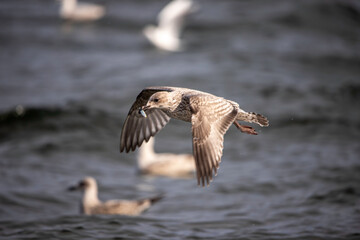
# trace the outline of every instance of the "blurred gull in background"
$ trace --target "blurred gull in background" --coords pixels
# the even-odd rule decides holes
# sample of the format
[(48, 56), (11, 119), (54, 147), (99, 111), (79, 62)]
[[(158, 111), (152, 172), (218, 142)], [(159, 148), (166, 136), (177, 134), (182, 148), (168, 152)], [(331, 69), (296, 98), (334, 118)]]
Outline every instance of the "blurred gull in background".
[(151, 137), (148, 142), (144, 142), (140, 148), (137, 158), (137, 162), (139, 170), (142, 174), (156, 175), (160, 176), (175, 177), (191, 177), (195, 171), (195, 162), (194, 158), (192, 154), (183, 154), (161, 153), (156, 153), (154, 150), (154, 137)]
[(168, 51), (174, 52), (183, 50), (183, 44), (180, 38), (184, 25), (187, 16), (196, 11), (197, 11), (198, 7), (192, 0), (174, 0), (165, 6), (159, 14), (158, 17), (158, 26), (151, 25), (147, 26), (143, 29), (143, 33), (148, 40), (154, 45), (158, 48), (163, 50)]
[(77, 0), (60, 0), (61, 2), (60, 14), (61, 18), (68, 20), (79, 21), (92, 21), (97, 20), (101, 18), (105, 15), (105, 8), (102, 6), (96, 4), (90, 3), (78, 3)]
[(162, 197), (158, 196), (158, 197), (151, 198), (139, 200), (111, 200), (104, 202), (98, 199), (98, 193), (97, 184), (95, 179), (91, 177), (87, 177), (82, 180), (75, 186), (69, 188), (70, 191), (81, 190), (83, 191), (83, 195), (81, 203), (81, 213), (88, 215), (101, 214), (116, 214), (123, 215), (136, 216), (140, 214), (146, 210), (154, 203), (160, 200)]

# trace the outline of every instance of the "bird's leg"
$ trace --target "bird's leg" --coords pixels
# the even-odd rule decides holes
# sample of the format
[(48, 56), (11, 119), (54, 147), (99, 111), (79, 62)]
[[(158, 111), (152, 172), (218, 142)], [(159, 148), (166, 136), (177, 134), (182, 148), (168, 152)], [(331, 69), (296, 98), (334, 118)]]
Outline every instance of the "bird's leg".
[(239, 124), (235, 119), (234, 124), (241, 132), (253, 135), (257, 135), (257, 133), (254, 128), (253, 128), (250, 126), (243, 125)]

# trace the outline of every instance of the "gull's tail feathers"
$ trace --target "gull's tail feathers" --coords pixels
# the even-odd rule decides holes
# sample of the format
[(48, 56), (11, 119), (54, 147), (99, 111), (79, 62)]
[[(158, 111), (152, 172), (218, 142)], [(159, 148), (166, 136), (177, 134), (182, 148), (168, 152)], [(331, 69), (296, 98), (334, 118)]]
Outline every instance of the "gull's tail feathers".
[(261, 126), (261, 127), (265, 127), (269, 126), (269, 122), (267, 118), (264, 116), (260, 114), (252, 112), (239, 112), (236, 120), (241, 121), (243, 121), (251, 123), (255, 123)]

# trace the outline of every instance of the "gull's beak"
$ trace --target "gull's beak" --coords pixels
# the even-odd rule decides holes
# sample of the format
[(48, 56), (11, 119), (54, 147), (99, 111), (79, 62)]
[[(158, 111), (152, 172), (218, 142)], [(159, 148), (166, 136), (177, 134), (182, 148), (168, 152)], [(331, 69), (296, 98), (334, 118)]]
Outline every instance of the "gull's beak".
[(69, 186), (67, 190), (70, 191), (75, 191), (79, 189), (79, 186), (70, 186), (70, 188)]

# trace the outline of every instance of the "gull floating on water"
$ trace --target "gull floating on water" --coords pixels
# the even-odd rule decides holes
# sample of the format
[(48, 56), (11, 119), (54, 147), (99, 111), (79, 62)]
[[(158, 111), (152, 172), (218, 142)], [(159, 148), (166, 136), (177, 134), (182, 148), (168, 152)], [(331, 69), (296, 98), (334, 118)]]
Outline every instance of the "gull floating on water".
[(155, 153), (154, 148), (154, 138), (150, 138), (148, 142), (143, 143), (139, 149), (137, 160), (139, 171), (143, 174), (172, 177), (190, 177), (195, 171), (195, 161), (193, 155), (189, 154), (183, 154), (161, 153)]
[(105, 15), (105, 8), (102, 6), (96, 4), (90, 3), (78, 3), (77, 0), (60, 0), (61, 2), (60, 14), (61, 18), (68, 20), (79, 21), (92, 21), (97, 20), (101, 18)]
[(158, 26), (149, 25), (144, 28), (143, 33), (148, 40), (154, 45), (158, 48), (163, 50), (175, 52), (183, 50), (183, 45), (180, 37), (185, 23), (185, 19), (188, 15), (197, 10), (197, 7), (192, 0), (174, 0), (167, 4), (158, 15)]
[(157, 197), (139, 200), (111, 200), (104, 202), (98, 199), (98, 191), (97, 184), (95, 179), (91, 177), (87, 177), (82, 180), (75, 186), (69, 188), (70, 191), (79, 190), (83, 190), (83, 195), (81, 203), (81, 213), (88, 215), (105, 214), (114, 214), (123, 215), (136, 216), (140, 214), (144, 211), (148, 209), (152, 204), (160, 200), (163, 197)]
[(134, 150), (142, 144), (144, 140), (147, 141), (164, 127), (172, 117), (173, 118), (192, 123), (192, 131), (193, 153), (196, 165), (196, 172), (198, 184), (202, 183), (203, 186), (211, 181), (214, 173), (216, 175), (221, 159), (223, 148), (223, 141), (224, 135), (233, 123), (240, 131), (250, 134), (257, 134), (255, 130), (249, 126), (240, 125), (237, 121), (242, 121), (259, 124), (261, 126), (269, 126), (267, 118), (259, 114), (242, 110), (237, 103), (208, 93), (190, 89), (173, 87), (161, 87), (150, 87), (146, 88), (138, 95), (129, 112), (122, 129), (120, 144), (120, 152)]

